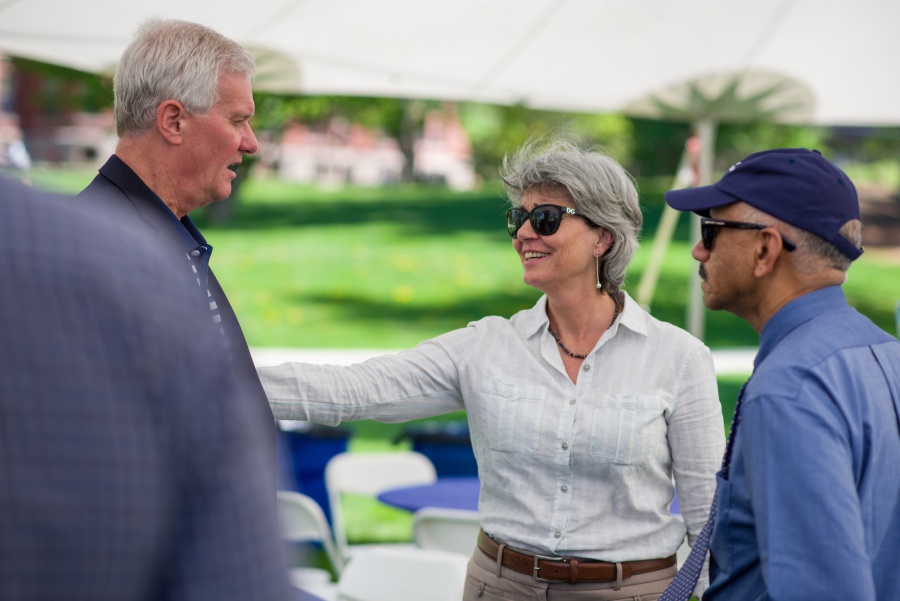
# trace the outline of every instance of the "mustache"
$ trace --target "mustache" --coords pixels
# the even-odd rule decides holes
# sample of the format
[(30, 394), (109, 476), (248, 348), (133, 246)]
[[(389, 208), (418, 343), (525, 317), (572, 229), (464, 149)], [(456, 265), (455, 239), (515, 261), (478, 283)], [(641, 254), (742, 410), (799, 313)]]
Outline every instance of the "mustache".
[(701, 279), (705, 281), (707, 278), (707, 273), (704, 264), (700, 264), (699, 267), (698, 272)]

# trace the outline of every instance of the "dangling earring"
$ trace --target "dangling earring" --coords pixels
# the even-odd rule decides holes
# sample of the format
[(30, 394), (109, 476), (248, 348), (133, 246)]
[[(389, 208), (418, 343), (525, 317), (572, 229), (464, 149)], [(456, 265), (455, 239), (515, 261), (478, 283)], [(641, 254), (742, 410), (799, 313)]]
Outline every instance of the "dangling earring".
[(600, 271), (600, 254), (595, 252), (596, 266), (596, 279), (597, 277), (596, 287), (598, 290), (602, 290), (601, 276)]

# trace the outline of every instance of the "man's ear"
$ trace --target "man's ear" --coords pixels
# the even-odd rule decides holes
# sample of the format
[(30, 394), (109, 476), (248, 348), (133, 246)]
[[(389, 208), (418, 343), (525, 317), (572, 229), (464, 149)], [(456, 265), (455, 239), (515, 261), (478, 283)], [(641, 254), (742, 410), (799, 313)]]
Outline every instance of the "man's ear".
[(759, 277), (763, 277), (774, 271), (778, 258), (786, 251), (783, 244), (782, 237), (778, 234), (774, 228), (766, 228), (759, 231), (756, 244), (754, 248), (755, 258), (754, 276)]
[(179, 145), (182, 143), (187, 112), (181, 103), (174, 100), (167, 100), (159, 105), (157, 109), (157, 117), (156, 122), (157, 128), (164, 139), (169, 143)]

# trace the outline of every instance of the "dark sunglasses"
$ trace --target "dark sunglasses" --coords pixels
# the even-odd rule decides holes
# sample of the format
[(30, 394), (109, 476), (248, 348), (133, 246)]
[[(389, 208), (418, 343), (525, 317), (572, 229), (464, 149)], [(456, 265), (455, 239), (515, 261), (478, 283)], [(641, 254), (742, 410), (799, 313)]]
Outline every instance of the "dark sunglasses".
[(569, 207), (550, 204), (542, 204), (534, 207), (530, 212), (520, 208), (512, 208), (508, 210), (506, 215), (508, 232), (511, 237), (515, 239), (519, 230), (526, 221), (530, 221), (532, 228), (538, 235), (545, 236), (555, 234), (558, 230), (564, 214), (581, 217), (594, 227), (599, 227), (584, 215)]
[[(761, 230), (772, 226), (736, 221), (719, 219), (701, 218), (700, 226), (703, 245), (706, 250), (711, 250), (713, 246), (714, 242), (720, 228), (744, 229)], [(784, 248), (789, 252), (793, 251), (797, 248), (796, 244), (783, 235), (781, 235)]]

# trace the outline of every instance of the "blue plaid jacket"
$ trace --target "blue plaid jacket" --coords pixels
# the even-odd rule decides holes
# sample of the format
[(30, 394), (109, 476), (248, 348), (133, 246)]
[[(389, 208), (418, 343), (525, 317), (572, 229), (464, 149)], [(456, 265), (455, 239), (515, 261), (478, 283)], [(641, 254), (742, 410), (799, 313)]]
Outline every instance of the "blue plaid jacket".
[(196, 299), (196, 282), (156, 252), (144, 233), (106, 222), (104, 215), (5, 181), (0, 181), (0, 554), (0, 598), (12, 600), (273, 600), (291, 597), (274, 504), (274, 474), (264, 425), (242, 395), (207, 311)]

